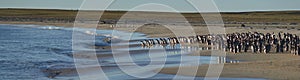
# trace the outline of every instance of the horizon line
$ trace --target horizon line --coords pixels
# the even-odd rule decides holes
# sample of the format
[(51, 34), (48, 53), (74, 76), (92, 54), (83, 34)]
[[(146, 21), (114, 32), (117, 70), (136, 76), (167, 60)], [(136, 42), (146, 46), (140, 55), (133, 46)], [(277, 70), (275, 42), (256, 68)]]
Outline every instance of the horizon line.
[[(286, 9), (284, 10), (253, 10), (237, 11), (220, 11), (219, 13), (245, 13), (250, 12), (248, 13), (255, 12), (273, 12), (288, 11), (300, 11), (300, 8), (299, 10), (297, 9)], [(0, 7), (0, 9), (20, 9), (27, 10), (25, 9), (30, 10), (30, 9), (35, 10), (59, 10), (74, 11), (80, 11), (80, 9), (66, 9), (60, 8), (62, 9), (56, 8), (20, 8), (16, 7), (14, 8), (8, 8)], [(158, 12), (173, 13), (200, 13), (196, 11), (180, 11), (176, 12), (168, 11), (161, 11), (145, 10), (135, 10), (135, 12)], [(88, 9), (84, 9), (81, 11), (114, 11), (127, 12), (130, 10), (114, 9), (102, 10)], [(212, 12), (206, 11), (208, 12), (200, 12), (203, 13), (217, 13), (219, 12)]]

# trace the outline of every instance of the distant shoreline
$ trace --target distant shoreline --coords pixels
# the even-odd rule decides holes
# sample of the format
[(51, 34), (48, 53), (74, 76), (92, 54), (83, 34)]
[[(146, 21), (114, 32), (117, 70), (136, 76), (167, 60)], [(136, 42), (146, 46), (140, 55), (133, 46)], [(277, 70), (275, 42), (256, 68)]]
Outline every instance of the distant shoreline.
[[(70, 23), (74, 22), (75, 19), (79, 11), (77, 10), (70, 10), (50, 9), (16, 9), (12, 8), (6, 9), (0, 8), (0, 21), (12, 21), (10, 20), (5, 20), (7, 17), (7, 19), (11, 19), (17, 21), (23, 21), (30, 22), (28, 21), (37, 22), (48, 22), (46, 21), (52, 22), (56, 22), (58, 21), (64, 23), (68, 22)], [(296, 11), (290, 10), (292, 11), (261, 11), (241, 12), (221, 12), (222, 17), (225, 23), (242, 23), (255, 22), (272, 23), (276, 23), (280, 22), (287, 23), (299, 23), (300, 21), (299, 17), (300, 17), (298, 14), (300, 14), (300, 10), (294, 10)], [(150, 14), (165, 15), (169, 17), (175, 17), (177, 16), (172, 16), (172, 14), (180, 14), (187, 18), (188, 21), (193, 22), (204, 23), (200, 14), (200, 13), (180, 13), (164, 12), (159, 12), (139, 11), (134, 11), (130, 13), (139, 13)], [(97, 14), (100, 12), (105, 12), (99, 21), (117, 20), (123, 15), (128, 12), (126, 11), (99, 11), (85, 10), (79, 12), (89, 12), (89, 14)], [(202, 14), (216, 14), (214, 13), (201, 13)], [(133, 18), (134, 20), (134, 15)], [(13, 19), (16, 18), (18, 19)]]
[[(292, 9), (288, 9), (284, 10), (257, 10), (241, 11), (231, 11), (215, 12), (203, 12), (206, 13), (252, 13), (267, 12), (283, 12), (296, 11), (300, 11), (300, 10)], [(63, 11), (80, 11), (78, 10), (80, 9), (51, 9), (35, 8), (0, 8), (1, 9), (6, 9), (10, 10), (8, 9), (15, 10), (48, 10)], [(104, 11), (119, 12), (128, 12), (125, 10), (80, 10), (81, 11)], [(160, 12), (167, 13), (177, 13), (177, 12), (157, 11), (133, 11), (136, 12), (158, 12), (162, 13)], [(180, 13), (191, 14), (200, 14), (197, 12), (188, 11), (184, 12), (180, 12)]]
[[(240, 27), (242, 23), (248, 26), (261, 28), (270, 27), (283, 28), (300, 29), (300, 11), (266, 11), (264, 12), (233, 12), (221, 13), (222, 18), (226, 27)], [(11, 8), (13, 9), (0, 9), (0, 23), (5, 24), (29, 24), (46, 25), (61, 26), (68, 27), (72, 27), (77, 15), (78, 11), (76, 10), (60, 10), (52, 9), (48, 10), (44, 9), (15, 9)], [(178, 16), (174, 14), (180, 14), (184, 16), (189, 23), (190, 24), (195, 27), (206, 27), (205, 21), (203, 20), (201, 15), (198, 13), (179, 13), (157, 12), (142, 12), (137, 11), (135, 12), (130, 12), (134, 14), (130, 16), (129, 17), (128, 21), (133, 20), (131, 21), (136, 21), (140, 20), (134, 17), (138, 15), (139, 14), (148, 14), (151, 16), (159, 15), (163, 18), (164, 16), (166, 20), (176, 20)], [(116, 24), (121, 17), (127, 12), (125, 11), (105, 11), (100, 19), (98, 24), (99, 28), (108, 29), (113, 29), (109, 26)], [(88, 20), (88, 17), (93, 17), (101, 11), (96, 12), (92, 11), (87, 11), (90, 16), (86, 16)], [(185, 23), (187, 22), (183, 22), (181, 23)]]

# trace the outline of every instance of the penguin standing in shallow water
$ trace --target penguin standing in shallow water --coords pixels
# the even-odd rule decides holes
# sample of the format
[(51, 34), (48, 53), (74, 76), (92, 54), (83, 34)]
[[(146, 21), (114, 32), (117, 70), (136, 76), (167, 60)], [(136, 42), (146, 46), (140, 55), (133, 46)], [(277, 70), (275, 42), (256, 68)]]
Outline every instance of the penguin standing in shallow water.
[(144, 41), (140, 41), (141, 46), (145, 46), (145, 45)]
[(156, 39), (157, 44), (161, 44), (160, 40), (158, 39)]

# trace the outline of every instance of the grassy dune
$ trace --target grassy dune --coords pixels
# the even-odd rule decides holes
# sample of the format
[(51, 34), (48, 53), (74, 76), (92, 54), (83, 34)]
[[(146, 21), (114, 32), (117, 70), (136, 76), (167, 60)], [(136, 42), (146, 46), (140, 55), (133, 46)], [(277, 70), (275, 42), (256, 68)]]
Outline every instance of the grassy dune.
[[(224, 22), (276, 22), (295, 23), (299, 23), (300, 21), (300, 11), (275, 11), (273, 12), (232, 12), (221, 13)], [(47, 19), (51, 18), (60, 19), (69, 19), (74, 20), (78, 11), (76, 10), (53, 10), (33, 9), (0, 9), (0, 16), (1, 18), (6, 17), (16, 17), (23, 18), (21, 17), (32, 18), (43, 18)], [(102, 20), (112, 19), (117, 20), (124, 14), (127, 12), (123, 11), (105, 11), (101, 19)], [(156, 16), (159, 15), (163, 17), (170, 18), (175, 18), (178, 16), (171, 16), (175, 13), (159, 12), (134, 12), (133, 11), (134, 15), (138, 15), (140, 13), (148, 14), (149, 16), (154, 15)], [(203, 21), (201, 15), (197, 13), (180, 13), (189, 21)], [(92, 13), (96, 13), (98, 12), (88, 11)], [(208, 14), (213, 14), (211, 13), (205, 13)]]

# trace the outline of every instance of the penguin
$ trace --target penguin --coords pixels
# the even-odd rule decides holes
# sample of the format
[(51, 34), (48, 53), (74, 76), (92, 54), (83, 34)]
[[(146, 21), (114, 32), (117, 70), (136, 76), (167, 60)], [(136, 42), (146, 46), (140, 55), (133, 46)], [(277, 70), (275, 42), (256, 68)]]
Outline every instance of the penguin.
[(144, 41), (140, 41), (141, 45), (141, 46), (145, 46), (145, 45)]

